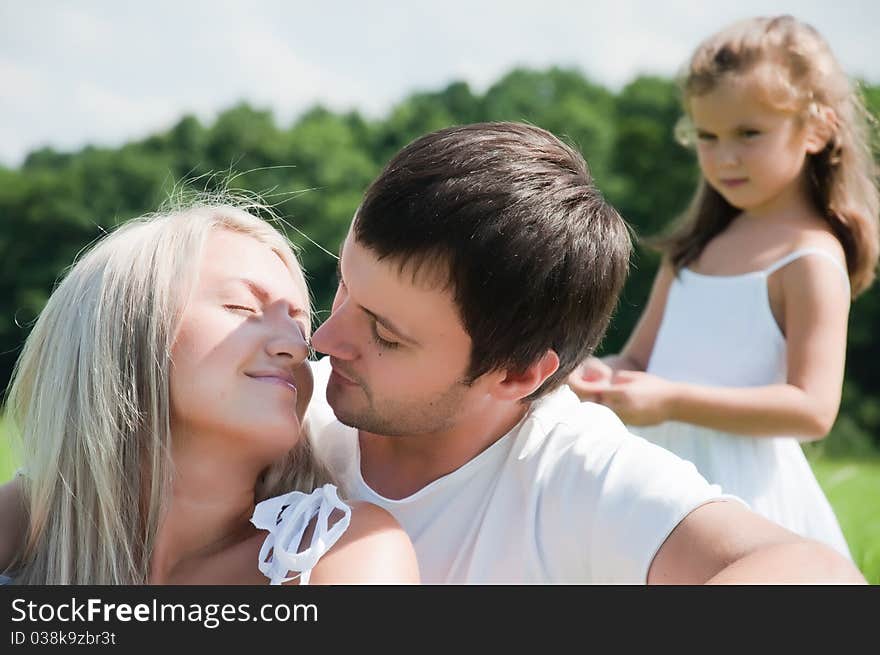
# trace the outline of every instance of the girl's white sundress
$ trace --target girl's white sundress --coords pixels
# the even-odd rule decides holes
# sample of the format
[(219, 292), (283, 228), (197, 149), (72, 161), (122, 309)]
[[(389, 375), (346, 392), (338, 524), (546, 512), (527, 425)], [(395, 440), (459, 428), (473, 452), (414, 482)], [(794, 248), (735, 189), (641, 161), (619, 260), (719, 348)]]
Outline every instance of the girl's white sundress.
[[(706, 386), (746, 387), (784, 383), (786, 379), (786, 342), (771, 312), (766, 282), (769, 275), (799, 257), (810, 255), (825, 257), (834, 263), (843, 274), (849, 293), (849, 282), (846, 270), (836, 257), (821, 249), (800, 249), (784, 257), (766, 269), (734, 276), (706, 276), (683, 268), (672, 284), (647, 371), (670, 380)], [(799, 534), (826, 543), (848, 557), (850, 553), (834, 513), (812, 472), (797, 439), (789, 436), (767, 437), (742, 436), (682, 422), (668, 422), (653, 426), (629, 426), (632, 431), (694, 463), (703, 476), (746, 501), (755, 511)]]

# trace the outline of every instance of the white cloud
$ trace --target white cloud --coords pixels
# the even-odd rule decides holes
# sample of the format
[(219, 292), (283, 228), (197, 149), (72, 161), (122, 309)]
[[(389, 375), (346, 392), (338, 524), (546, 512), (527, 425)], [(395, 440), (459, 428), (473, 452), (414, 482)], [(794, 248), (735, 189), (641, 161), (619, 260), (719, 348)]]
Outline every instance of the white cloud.
[(90, 143), (113, 145), (162, 129), (185, 113), (195, 113), (205, 120), (242, 99), (273, 110), (280, 122), (286, 123), (308, 106), (319, 102), (339, 111), (354, 108), (376, 116), (414, 90), (434, 90), (461, 78), (480, 92), (516, 65), (543, 68), (554, 64), (579, 68), (596, 81), (618, 89), (640, 72), (673, 75), (699, 40), (730, 21), (754, 14), (792, 13), (815, 25), (828, 39), (847, 71), (880, 83), (880, 60), (874, 56), (876, 26), (880, 20), (880, 3), (841, 0), (831, 10), (821, 0), (740, 0), (738, 4), (682, 0), (655, 3), (648, 0), (545, 0), (541, 2), (509, 0), (418, 0), (395, 2), (254, 0), (250, 2), (157, 0), (146, 4), (95, 0), (71, 3), (60, 0), (33, 0), (26, 3), (0, 3), (0, 162), (16, 166), (30, 149), (46, 144), (64, 150)]

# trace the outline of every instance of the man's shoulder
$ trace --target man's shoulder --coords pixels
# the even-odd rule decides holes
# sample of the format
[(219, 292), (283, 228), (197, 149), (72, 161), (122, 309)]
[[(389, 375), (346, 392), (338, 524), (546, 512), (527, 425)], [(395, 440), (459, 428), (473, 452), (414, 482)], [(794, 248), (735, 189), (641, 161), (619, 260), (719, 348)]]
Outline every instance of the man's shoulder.
[(522, 423), (516, 436), (514, 461), (526, 466), (533, 462), (548, 473), (565, 469), (587, 472), (591, 469), (601, 469), (622, 450), (639, 449), (640, 438), (630, 432), (615, 413), (606, 407), (595, 403), (581, 402), (567, 386), (552, 392), (535, 404)]
[(562, 443), (582, 442), (587, 443), (600, 442), (615, 443), (622, 439), (635, 438), (612, 410), (600, 404), (589, 402), (581, 402), (566, 385), (555, 390), (536, 403), (528, 415), (538, 432), (542, 433), (546, 439)]
[(517, 436), (517, 450), (515, 460), (527, 466), (531, 462), (544, 472), (543, 478), (548, 481), (557, 478), (603, 477), (612, 469), (619, 478), (638, 478), (652, 471), (677, 475), (683, 470), (694, 468), (689, 462), (631, 432), (615, 413), (603, 405), (580, 401), (569, 388), (554, 391), (531, 411)]

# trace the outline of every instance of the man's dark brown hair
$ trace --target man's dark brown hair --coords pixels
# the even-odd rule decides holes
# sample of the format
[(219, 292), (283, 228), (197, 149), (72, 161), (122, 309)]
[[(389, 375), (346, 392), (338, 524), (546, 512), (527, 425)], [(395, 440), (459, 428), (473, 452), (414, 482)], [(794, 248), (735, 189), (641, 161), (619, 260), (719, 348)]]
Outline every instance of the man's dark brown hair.
[(395, 156), (368, 189), (355, 218), (354, 237), (380, 257), (417, 271), (425, 262), (442, 263), (472, 346), (469, 380), (496, 369), (522, 371), (552, 349), (559, 355), (560, 367), (530, 398), (535, 398), (561, 384), (578, 363), (593, 352), (605, 332), (628, 270), (631, 242), (627, 225), (594, 185), (582, 155), (543, 129), (520, 123), (483, 123), (442, 129), (415, 140)]

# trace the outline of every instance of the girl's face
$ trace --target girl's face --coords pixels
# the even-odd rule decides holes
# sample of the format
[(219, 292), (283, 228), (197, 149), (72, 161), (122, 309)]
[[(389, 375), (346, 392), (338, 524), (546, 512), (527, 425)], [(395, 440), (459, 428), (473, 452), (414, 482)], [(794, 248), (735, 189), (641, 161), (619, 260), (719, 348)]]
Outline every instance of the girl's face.
[(207, 240), (196, 286), (183, 315), (172, 353), (173, 364), (171, 374), (172, 431), (175, 439), (209, 439), (212, 447), (221, 442), (225, 451), (260, 465), (273, 460), (294, 446), (301, 431), (301, 422), (313, 388), (312, 374), (307, 361), (309, 329), (308, 295), (302, 278), (295, 278), (280, 258), (267, 246), (251, 237), (223, 229), (214, 231)]
[(699, 165), (706, 180), (734, 207), (754, 213), (770, 210), (805, 192), (802, 177), (807, 154), (818, 151), (816, 141), (795, 115), (771, 107), (761, 100), (756, 81), (748, 75), (724, 78), (711, 92), (690, 98), (691, 116), (696, 130)]

